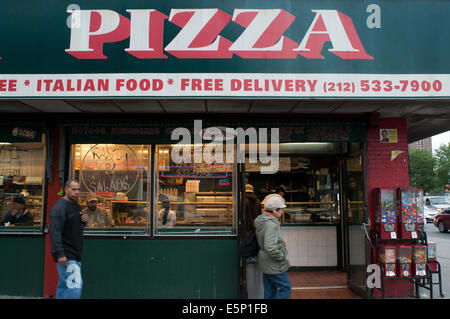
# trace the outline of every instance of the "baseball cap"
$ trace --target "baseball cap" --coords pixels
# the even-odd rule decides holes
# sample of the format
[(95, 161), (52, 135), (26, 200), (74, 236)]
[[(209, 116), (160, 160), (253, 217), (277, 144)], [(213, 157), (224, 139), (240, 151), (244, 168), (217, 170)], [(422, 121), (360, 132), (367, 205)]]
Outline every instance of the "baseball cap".
[(87, 200), (85, 201), (89, 202), (94, 201), (98, 201), (97, 196), (93, 193), (89, 193), (87, 197)]
[(20, 204), (25, 205), (26, 203), (25, 197), (22, 195), (18, 195), (14, 197), (13, 202)]
[(254, 190), (254, 187), (250, 184), (246, 184), (245, 188), (245, 192), (252, 192), (253, 194)]
[(282, 199), (278, 196), (272, 196), (265, 201), (264, 205), (264, 209), (273, 211), (281, 208), (285, 208), (287, 207), (284, 203)]

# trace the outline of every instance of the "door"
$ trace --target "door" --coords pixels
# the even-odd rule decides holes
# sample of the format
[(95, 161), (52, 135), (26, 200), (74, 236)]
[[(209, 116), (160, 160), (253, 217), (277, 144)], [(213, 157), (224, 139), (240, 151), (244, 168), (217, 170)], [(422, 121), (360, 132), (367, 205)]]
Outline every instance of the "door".
[(366, 276), (366, 271), (369, 251), (366, 228), (367, 220), (367, 213), (365, 207), (364, 167), (362, 151), (346, 158), (341, 163), (342, 181), (342, 205), (343, 215), (342, 219), (344, 236), (344, 252), (345, 266), (348, 276), (348, 284), (349, 288), (362, 297), (367, 297)]
[(450, 209), (445, 210), (442, 214), (441, 219), (444, 222), (445, 228), (443, 228), (449, 230), (450, 228)]
[[(235, 165), (236, 173), (237, 200), (238, 224), (238, 240), (239, 246), (243, 240), (247, 221), (246, 220), (246, 198), (245, 191), (246, 185), (245, 162), (240, 164), (236, 157), (236, 167)], [(244, 258), (240, 257), (239, 260), (240, 287), (239, 295), (241, 299), (248, 299), (247, 282), (247, 265)], [(243, 145), (237, 144), (235, 150), (242, 150)]]

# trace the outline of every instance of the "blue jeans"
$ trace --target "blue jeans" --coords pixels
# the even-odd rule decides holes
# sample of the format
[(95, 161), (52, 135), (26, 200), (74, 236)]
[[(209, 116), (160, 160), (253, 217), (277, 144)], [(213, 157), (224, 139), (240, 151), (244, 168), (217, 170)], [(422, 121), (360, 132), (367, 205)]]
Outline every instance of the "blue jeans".
[(81, 295), (82, 287), (83, 283), (81, 275), (81, 262), (73, 260), (68, 260), (66, 266), (56, 263), (59, 275), (59, 279), (57, 287), (56, 295), (56, 299), (80, 299)]
[(263, 275), (264, 295), (264, 299), (288, 299), (291, 293), (292, 288), (288, 277), (286, 272), (274, 275), (264, 274)]

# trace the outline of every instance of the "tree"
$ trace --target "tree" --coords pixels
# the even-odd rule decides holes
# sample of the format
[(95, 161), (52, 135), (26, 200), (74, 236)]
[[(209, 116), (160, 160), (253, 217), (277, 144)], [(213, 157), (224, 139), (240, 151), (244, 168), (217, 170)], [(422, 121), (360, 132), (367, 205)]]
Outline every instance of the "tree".
[(435, 172), (436, 180), (435, 184), (437, 189), (441, 192), (445, 191), (446, 184), (449, 184), (450, 174), (450, 142), (446, 145), (441, 145), (436, 151), (435, 157), (436, 161), (436, 167)]
[(422, 189), (426, 192), (431, 192), (435, 187), (435, 172), (434, 170), (436, 162), (435, 158), (433, 156), (432, 152), (422, 149), (413, 149), (409, 151), (409, 170), (410, 182), (411, 186)]

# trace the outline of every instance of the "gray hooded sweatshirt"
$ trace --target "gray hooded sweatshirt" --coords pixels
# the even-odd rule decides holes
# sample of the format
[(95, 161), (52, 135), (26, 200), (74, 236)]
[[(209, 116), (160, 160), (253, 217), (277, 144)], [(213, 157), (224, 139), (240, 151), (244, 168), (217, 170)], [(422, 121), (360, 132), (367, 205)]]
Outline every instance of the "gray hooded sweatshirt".
[(286, 272), (290, 265), (288, 259), (288, 255), (283, 238), (282, 237), (281, 229), (279, 220), (273, 216), (266, 213), (263, 213), (257, 217), (254, 222), (257, 240), (260, 247), (258, 254), (258, 263), (262, 272), (266, 274), (280, 274)]

